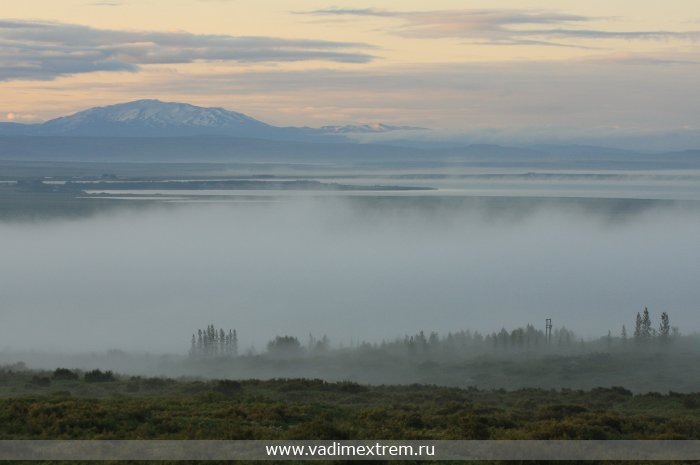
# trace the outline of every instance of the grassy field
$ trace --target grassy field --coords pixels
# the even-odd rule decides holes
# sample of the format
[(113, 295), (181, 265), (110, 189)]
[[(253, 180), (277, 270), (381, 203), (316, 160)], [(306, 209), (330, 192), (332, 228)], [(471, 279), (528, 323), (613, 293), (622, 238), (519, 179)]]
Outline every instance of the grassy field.
[(4, 368), (0, 375), (0, 385), (6, 394), (11, 389), (14, 395), (0, 399), (0, 439), (7, 439), (405, 439), (700, 439), (700, 393), (634, 394), (620, 387), (579, 390), (524, 389), (511, 391), (450, 388), (426, 385), (388, 386), (367, 386), (349, 382), (330, 383), (313, 379), (245, 380), (198, 380), (112, 376), (105, 372), (71, 375)]

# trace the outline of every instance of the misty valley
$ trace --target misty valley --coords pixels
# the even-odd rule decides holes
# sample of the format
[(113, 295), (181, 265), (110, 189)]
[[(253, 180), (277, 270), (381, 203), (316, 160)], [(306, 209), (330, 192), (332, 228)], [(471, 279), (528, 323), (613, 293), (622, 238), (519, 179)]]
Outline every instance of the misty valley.
[(700, 424), (698, 307), (700, 266), (700, 174), (693, 170), (523, 170), (518, 167), (383, 167), (305, 165), (33, 163), (1, 162), (0, 200), (2, 308), (0, 324), (0, 433), (4, 438), (437, 439), (607, 439), (694, 438)]
[(284, 463), (365, 461), (437, 464), (463, 462), (699, 463), (700, 459), (700, 12), (698, 0), (553, 2), (549, 1), (358, 1), (132, 0), (4, 0), (0, 5), (0, 462), (53, 463)]
[[(189, 336), (205, 324), (237, 329), (237, 354), (252, 357), (239, 366), (239, 377), (322, 376), (324, 370), (289, 361), (257, 370), (251, 361), (266, 355), (268, 341), (284, 335), (309, 348), (308, 337), (327, 338), (326, 346), (344, 357), (379, 360), (372, 352), (418, 334), (441, 345), (416, 354), (415, 362), (459, 361), (506, 353), (523, 358), (583, 353), (608, 353), (619, 344), (623, 324), (631, 341), (635, 314), (647, 306), (653, 312), (655, 332), (662, 312), (670, 314), (680, 342), (663, 348), (694, 346), (685, 340), (697, 332), (698, 275), (700, 256), (696, 243), (700, 227), (700, 176), (694, 172), (536, 172), (467, 170), (463, 175), (438, 170), (356, 171), (261, 165), (258, 172), (213, 176), (241, 167), (180, 165), (159, 166), (165, 175), (157, 178), (146, 168), (126, 164), (118, 174), (103, 174), (113, 166), (48, 164), (30, 167), (41, 177), (27, 177), (27, 167), (9, 166), (2, 186), (3, 281), (5, 285), (1, 349), (5, 362), (60, 359), (64, 365), (88, 369), (77, 361), (108, 351), (129, 354), (139, 375), (145, 366), (159, 374), (216, 376), (207, 361), (157, 364), (154, 360), (187, 357)], [(460, 386), (488, 379), (460, 370), (420, 375), (408, 369), (395, 379), (413, 382), (444, 379), (443, 383)], [(376, 382), (391, 382), (387, 368), (339, 367), (329, 370), (330, 378), (373, 382), (372, 371), (388, 376)], [(504, 352), (496, 336), (503, 330), (510, 335), (519, 328), (532, 335)], [(541, 338), (547, 317), (566, 337), (566, 350), (560, 336), (546, 345)], [(105, 358), (103, 367), (130, 373), (130, 364)], [(628, 187), (627, 197), (609, 198), (604, 194)], [(491, 195), (475, 195), (473, 189), (488, 184)], [(446, 350), (443, 341), (458, 334), (463, 335)], [(135, 353), (147, 354), (148, 363), (139, 363)], [(225, 375), (237, 376), (232, 365)], [(78, 176), (60, 171), (73, 168)]]

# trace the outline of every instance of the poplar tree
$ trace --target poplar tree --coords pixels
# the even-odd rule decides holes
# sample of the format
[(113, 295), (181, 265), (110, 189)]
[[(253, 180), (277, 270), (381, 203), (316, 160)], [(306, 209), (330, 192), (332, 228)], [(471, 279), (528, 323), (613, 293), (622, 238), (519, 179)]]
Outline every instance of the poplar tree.
[(642, 318), (641, 326), (642, 334), (643, 339), (647, 340), (651, 339), (652, 335), (652, 324), (648, 309), (645, 307)]
[(231, 330), (233, 331), (230, 330), (231, 342), (231, 353), (234, 357), (238, 355), (238, 342), (237, 333), (235, 329)]
[(666, 311), (661, 314), (661, 319), (658, 333), (660, 338), (662, 342), (666, 342), (669, 340), (670, 334), (671, 329), (669, 316)]

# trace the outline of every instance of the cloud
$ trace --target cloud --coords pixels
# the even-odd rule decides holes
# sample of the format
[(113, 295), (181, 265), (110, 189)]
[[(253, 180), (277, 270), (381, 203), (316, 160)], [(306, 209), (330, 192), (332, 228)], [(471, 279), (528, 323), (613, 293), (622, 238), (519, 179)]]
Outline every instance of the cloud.
[(93, 6), (106, 6), (110, 7), (121, 6), (124, 4), (122, 1), (117, 0), (113, 0), (111, 1), (97, 1), (89, 3), (86, 5)]
[(700, 39), (700, 31), (683, 31), (679, 32), (669, 31), (612, 31), (565, 29), (548, 29), (546, 30), (540, 30), (526, 31), (530, 34), (535, 35), (539, 34), (554, 37), (571, 38), (606, 39), (610, 38), (619, 39), (632, 39), (655, 40), (673, 39), (688, 40), (696, 40)]
[(364, 63), (374, 60), (373, 56), (361, 50), (373, 49), (371, 45), (361, 43), (314, 40), (288, 39), (269, 37), (191, 34), (186, 32), (127, 31), (100, 29), (74, 24), (26, 21), (1, 20), (0, 25), (0, 80), (34, 79), (39, 80), (51, 80), (58, 76), (99, 71), (119, 71), (136, 72), (142, 65), (157, 64), (178, 64), (202, 61), (269, 62), (286, 62), (316, 60), (349, 63)]
[[(526, 62), (393, 65), (345, 70), (332, 69), (268, 70), (207, 74), (153, 75), (151, 81), (123, 84), (115, 101), (153, 96), (211, 106), (219, 105), (249, 114), (264, 121), (283, 126), (314, 126), (351, 124), (364, 121), (381, 121), (388, 124), (419, 126), (473, 135), (475, 139), (506, 143), (510, 140), (527, 141), (578, 135), (587, 131), (606, 133), (616, 124), (624, 127), (616, 133), (668, 130), (685, 125), (697, 126), (699, 122), (697, 108), (700, 103), (697, 91), (698, 56), (672, 55), (661, 58), (632, 54), (612, 54), (562, 62), (530, 61)], [(544, 128), (540, 134), (532, 134), (532, 127)], [(496, 134), (488, 132), (495, 128), (506, 129)], [(569, 132), (563, 133), (560, 128), (574, 128)]]
[(610, 54), (598, 56), (591, 56), (581, 60), (582, 63), (614, 64), (623, 65), (637, 65), (641, 66), (660, 65), (693, 65), (695, 66), (700, 65), (700, 55), (696, 54), (680, 53), (666, 54), (663, 56), (657, 56), (644, 54), (624, 52), (619, 52)]
[(465, 9), (459, 10), (409, 11), (404, 12), (369, 8), (340, 9), (332, 8), (309, 11), (300, 13), (305, 14), (328, 16), (367, 16), (399, 19), (402, 23), (390, 31), (396, 34), (407, 37), (430, 38), (455, 38), (466, 39), (475, 43), (491, 45), (539, 45), (574, 46), (550, 41), (554, 39), (635, 39), (656, 40), (665, 39), (696, 40), (700, 39), (700, 31), (665, 31), (661, 30), (641, 31), (613, 31), (571, 28), (572, 25), (586, 24), (598, 18), (545, 11), (504, 10), (481, 10)]
[(396, 16), (400, 13), (386, 10), (382, 10), (373, 8), (332, 8), (328, 9), (322, 9), (305, 12), (296, 12), (296, 14), (304, 14), (327, 15), (354, 15), (377, 16), (383, 16), (385, 17)]
[(36, 116), (32, 114), (17, 113), (12, 111), (8, 112), (4, 115), (4, 119), (0, 114), (0, 119), (11, 122), (15, 122), (19, 121), (24, 122), (30, 122), (35, 120)]
[[(189, 102), (205, 106), (225, 106), (279, 126), (316, 126), (353, 124), (369, 121), (379, 121), (393, 125), (419, 126), (481, 136), (486, 133), (493, 142), (508, 143), (509, 134), (520, 141), (554, 136), (558, 138), (584, 131), (603, 131), (620, 124), (624, 131), (669, 130), (687, 125), (699, 126), (697, 80), (700, 63), (700, 52), (665, 51), (656, 53), (624, 51), (602, 52), (568, 60), (521, 60), (494, 62), (390, 64), (344, 68), (318, 66), (294, 69), (264, 66), (240, 68), (226, 65), (218, 67), (215, 72), (197, 67), (184, 67), (175, 74), (161, 67), (150, 67), (138, 75), (140, 79), (125, 79), (116, 84), (110, 76), (95, 75), (92, 79), (16, 84), (16, 88), (33, 95), (41, 104), (27, 108), (21, 98), (22, 92), (8, 93), (5, 104), (7, 110), (26, 110), (48, 119), (92, 106), (144, 98)], [(487, 132), (494, 128), (511, 128), (492, 136)], [(533, 134), (532, 127), (544, 128), (541, 134)], [(561, 127), (575, 128), (570, 132), (562, 132)]]

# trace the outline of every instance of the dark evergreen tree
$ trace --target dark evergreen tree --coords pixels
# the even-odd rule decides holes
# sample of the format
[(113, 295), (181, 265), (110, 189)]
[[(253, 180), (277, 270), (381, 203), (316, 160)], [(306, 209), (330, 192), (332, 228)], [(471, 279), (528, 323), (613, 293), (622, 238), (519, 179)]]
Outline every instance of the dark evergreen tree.
[(438, 347), (439, 343), (439, 337), (437, 333), (433, 331), (432, 331), (429, 336), (428, 341), (429, 346), (432, 348)]
[(572, 343), (575, 339), (575, 334), (569, 330), (565, 326), (555, 330), (553, 336), (553, 337), (557, 339), (557, 342), (559, 346), (571, 347)]
[(279, 355), (293, 355), (301, 353), (301, 345), (298, 339), (292, 336), (278, 336), (271, 341), (269, 341), (267, 345), (268, 353)]
[(204, 330), (200, 329), (196, 332), (196, 337), (193, 333), (190, 354), (197, 357), (219, 357), (227, 356), (229, 357), (238, 355), (238, 342), (235, 330), (229, 329), (227, 334), (223, 328), (218, 329), (212, 324), (207, 326)]
[(498, 346), (502, 349), (508, 349), (509, 335), (508, 331), (504, 328), (502, 328), (500, 332), (499, 332), (497, 336), (498, 340)]
[(427, 347), (427, 340), (424, 334), (424, 330), (421, 330), (418, 335), (417, 334), (415, 338), (416, 346), (421, 350), (425, 350)]
[(642, 316), (641, 329), (642, 338), (647, 341), (652, 338), (653, 333), (652, 328), (652, 324), (649, 312), (647, 308), (645, 307), (644, 311)]
[(515, 348), (522, 349), (524, 342), (524, 331), (521, 327), (511, 331), (510, 338), (510, 345)]
[(330, 343), (329, 339), (326, 334), (324, 334), (321, 339), (321, 340), (317, 342), (317, 350), (324, 352), (329, 350), (330, 348)]
[(661, 319), (658, 332), (660, 340), (663, 342), (669, 341), (670, 337), (670, 333), (671, 329), (669, 316), (665, 311), (661, 315)]

